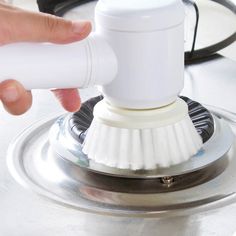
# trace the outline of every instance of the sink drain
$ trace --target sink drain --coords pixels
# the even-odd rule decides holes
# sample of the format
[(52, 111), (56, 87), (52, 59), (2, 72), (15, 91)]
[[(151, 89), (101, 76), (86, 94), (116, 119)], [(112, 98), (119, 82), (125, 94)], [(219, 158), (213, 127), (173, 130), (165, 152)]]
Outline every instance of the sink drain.
[[(216, 128), (213, 136), (205, 143), (202, 151), (198, 156), (191, 158), (191, 161), (175, 167), (147, 173), (117, 173), (121, 177), (101, 174), (101, 169), (96, 171), (94, 166), (92, 170), (88, 169), (88, 162), (78, 148), (76, 154), (72, 140), (68, 139), (64, 140), (64, 146), (68, 147), (63, 149), (59, 142), (55, 142), (52, 146), (49, 142), (49, 130), (54, 123), (54, 131), (64, 123), (69, 116), (62, 116), (41, 121), (26, 130), (12, 142), (8, 152), (8, 166), (14, 178), (21, 184), (41, 195), (58, 203), (70, 207), (85, 211), (104, 214), (124, 216), (147, 217), (159, 216), (171, 214), (187, 214), (191, 212), (201, 211), (226, 205), (235, 200), (236, 178), (236, 174), (235, 170), (236, 166), (236, 144), (234, 136), (228, 125), (223, 119), (215, 118), (215, 122)], [(75, 157), (81, 154), (81, 160)]]

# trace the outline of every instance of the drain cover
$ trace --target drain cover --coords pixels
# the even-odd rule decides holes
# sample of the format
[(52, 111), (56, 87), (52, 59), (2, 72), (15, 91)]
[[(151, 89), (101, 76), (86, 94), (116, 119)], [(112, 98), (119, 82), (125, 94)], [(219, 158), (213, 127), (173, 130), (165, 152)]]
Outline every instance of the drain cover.
[[(68, 116), (63, 116), (41, 121), (26, 130), (12, 142), (8, 152), (8, 164), (10, 171), (15, 179), (21, 184), (31, 189), (37, 193), (67, 207), (71, 207), (82, 210), (102, 214), (142, 217), (151, 217), (161, 215), (185, 214), (198, 211), (207, 210), (225, 205), (235, 200), (236, 178), (236, 174), (235, 170), (236, 166), (236, 143), (233, 134), (226, 121), (215, 117), (216, 128), (212, 137), (204, 144), (203, 151), (199, 156), (191, 159), (187, 166), (177, 166), (173, 169), (163, 170), (157, 173), (134, 173), (130, 178), (126, 178), (122, 172), (120, 177), (114, 177), (89, 170), (87, 165), (87, 161), (78, 148), (76, 151), (71, 134), (69, 139), (64, 139), (51, 145), (49, 142), (49, 131), (54, 123), (54, 131), (68, 119)], [(64, 143), (64, 148), (59, 144), (62, 140)], [(61, 138), (61, 133), (58, 133), (58, 138)], [(78, 162), (78, 155), (82, 157)], [(84, 163), (84, 167), (80, 166)]]

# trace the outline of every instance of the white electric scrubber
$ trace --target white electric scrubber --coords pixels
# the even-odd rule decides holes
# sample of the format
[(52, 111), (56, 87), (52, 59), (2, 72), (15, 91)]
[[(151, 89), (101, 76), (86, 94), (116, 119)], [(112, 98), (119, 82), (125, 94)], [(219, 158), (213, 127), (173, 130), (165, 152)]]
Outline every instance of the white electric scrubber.
[[(83, 150), (92, 161), (108, 166), (123, 169), (154, 169), (160, 167), (168, 167), (186, 161), (199, 151), (202, 145), (202, 141), (188, 115), (187, 105), (178, 96), (183, 87), (184, 63), (184, 8), (182, 0), (99, 0), (95, 12), (96, 32), (84, 41), (67, 45), (39, 44), (27, 43), (7, 45), (0, 48), (0, 80), (12, 78), (20, 81), (27, 89), (38, 88), (68, 88), (77, 87), (82, 88), (95, 85), (99, 85), (105, 100), (96, 105), (92, 124), (85, 139)], [(14, 70), (10, 67), (14, 64)]]
[(192, 156), (198, 152), (202, 145), (202, 140), (196, 130), (188, 114), (188, 109), (186, 103), (181, 99), (177, 99), (177, 101), (167, 106), (161, 108), (144, 110), (133, 110), (118, 108), (111, 105), (104, 101), (100, 102), (95, 106), (94, 115), (94, 119), (90, 127), (85, 140), (83, 149), (84, 153), (88, 155), (88, 158), (98, 163), (112, 167), (123, 169), (129, 169), (136, 170), (145, 169), (147, 170), (159, 167), (168, 167), (186, 161)]
[(144, 169), (148, 170), (160, 167), (168, 167), (186, 161), (198, 152), (202, 145), (202, 141), (189, 117), (186, 103), (177, 97), (183, 86), (184, 56), (184, 36), (183, 32), (184, 22), (184, 11), (182, 1), (175, 0), (149, 1), (122, 1), (100, 0), (96, 9), (97, 32), (105, 38), (113, 48), (118, 60), (118, 72), (115, 79), (110, 83), (101, 88), (106, 99), (95, 106), (94, 119), (85, 139), (83, 150), (89, 159), (101, 164), (116, 168), (137, 170)]

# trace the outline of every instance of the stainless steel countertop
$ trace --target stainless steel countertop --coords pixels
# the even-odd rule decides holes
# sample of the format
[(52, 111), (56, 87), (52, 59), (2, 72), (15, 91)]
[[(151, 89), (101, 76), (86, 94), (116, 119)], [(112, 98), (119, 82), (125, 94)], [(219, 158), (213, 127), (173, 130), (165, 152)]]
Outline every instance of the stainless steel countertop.
[[(8, 115), (0, 106), (0, 210), (0, 236), (73, 236), (77, 235), (84, 236), (116, 236), (150, 235), (203, 236), (215, 235), (222, 236), (230, 236), (236, 234), (236, 204), (219, 209), (194, 215), (169, 218), (151, 219), (142, 219), (124, 218), (100, 216), (81, 212), (60, 206), (46, 200), (23, 188), (16, 183), (10, 175), (6, 166), (6, 153), (9, 142), (20, 132), (31, 124), (40, 119), (63, 111), (51, 94), (46, 91), (34, 91), (34, 104), (31, 110), (26, 114), (20, 117), (15, 117)], [(219, 59), (219, 60), (200, 65), (190, 67), (186, 70), (184, 94), (200, 102), (217, 106), (236, 112), (236, 63), (225, 59)], [(98, 93), (95, 88), (81, 91), (81, 96), (83, 100), (95, 95)]]
[[(20, 131), (41, 118), (55, 113), (62, 112), (62, 110), (50, 93), (43, 91), (34, 91), (34, 97), (35, 101), (31, 110), (26, 114), (20, 117), (14, 117), (9, 115), (1, 109), (0, 130), (0, 148), (1, 146), (0, 158), (0, 235), (8, 236), (55, 235), (72, 235), (98, 235), (96, 236), (113, 235), (186, 235), (232, 235), (236, 230), (235, 220), (236, 218), (236, 204), (216, 210), (189, 216), (164, 219), (139, 219), (108, 217), (89, 214), (62, 207), (39, 197), (31, 192), (25, 190), (14, 181), (8, 172), (5, 160), (7, 147), (12, 138), (17, 135)], [(234, 101), (236, 86), (236, 63), (225, 59), (220, 59), (200, 66), (194, 66), (187, 69), (185, 88), (183, 94), (187, 95), (201, 102), (226, 108), (236, 112), (236, 105)], [(83, 100), (98, 93), (93, 89), (80, 91)]]

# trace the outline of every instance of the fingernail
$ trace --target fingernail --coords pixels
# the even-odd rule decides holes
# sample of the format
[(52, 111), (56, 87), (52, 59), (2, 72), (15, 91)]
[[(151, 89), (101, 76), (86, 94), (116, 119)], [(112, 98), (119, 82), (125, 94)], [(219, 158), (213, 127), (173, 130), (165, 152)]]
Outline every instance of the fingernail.
[(72, 29), (74, 33), (79, 34), (83, 33), (87, 27), (89, 23), (90, 22), (73, 22), (73, 27)]
[(4, 103), (8, 103), (17, 101), (18, 100), (20, 96), (18, 91), (16, 87), (14, 86), (10, 86), (5, 88), (4, 88), (2, 92), (1, 93), (1, 98)]

